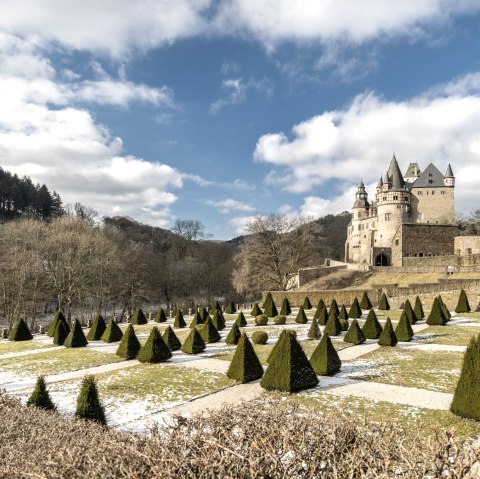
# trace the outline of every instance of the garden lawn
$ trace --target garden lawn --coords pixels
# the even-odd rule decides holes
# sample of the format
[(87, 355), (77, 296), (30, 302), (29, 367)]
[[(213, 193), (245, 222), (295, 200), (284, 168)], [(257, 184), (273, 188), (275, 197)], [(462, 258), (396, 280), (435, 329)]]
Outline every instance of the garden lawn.
[(33, 340), (27, 341), (10, 341), (6, 340), (4, 341), (0, 341), (0, 355), (10, 353), (22, 352), (31, 350), (44, 349), (49, 348), (54, 346), (53, 339), (51, 343), (46, 343), (42, 341)]
[(431, 326), (421, 331), (418, 335), (414, 336), (414, 341), (421, 343), (431, 343), (449, 345), (456, 345), (467, 346), (469, 343), (472, 336), (478, 336), (480, 333), (480, 327), (458, 326), (449, 326), (447, 323), (447, 326)]

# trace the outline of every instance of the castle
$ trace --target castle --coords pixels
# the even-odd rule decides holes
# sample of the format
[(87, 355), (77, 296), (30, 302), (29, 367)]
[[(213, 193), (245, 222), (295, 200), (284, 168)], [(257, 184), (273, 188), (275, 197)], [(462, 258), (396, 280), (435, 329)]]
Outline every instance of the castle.
[(348, 227), (345, 249), (345, 261), (349, 263), (357, 263), (373, 266), (403, 266), (407, 257), (427, 257), (454, 255), (454, 238), (458, 234), (454, 216), (454, 200), (455, 178), (449, 164), (444, 176), (431, 162), (422, 172), (417, 163), (411, 163), (403, 176), (394, 155), (385, 176), (380, 178), (376, 188), (375, 201), (369, 204), (368, 195), (362, 181), (358, 186), (352, 211), (352, 219)]

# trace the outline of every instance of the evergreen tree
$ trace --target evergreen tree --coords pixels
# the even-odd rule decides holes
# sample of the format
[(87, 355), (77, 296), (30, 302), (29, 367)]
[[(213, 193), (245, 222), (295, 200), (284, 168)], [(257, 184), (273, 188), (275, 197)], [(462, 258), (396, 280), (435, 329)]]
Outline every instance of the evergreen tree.
[(85, 336), (79, 321), (75, 319), (71, 330), (69, 334), (65, 340), (63, 345), (68, 348), (72, 348), (85, 347), (87, 346), (88, 342)]
[(147, 320), (141, 308), (138, 308), (131, 321), (131, 324), (134, 325), (140, 325), (147, 324), (148, 321)]
[(58, 321), (53, 340), (53, 344), (57, 346), (61, 346), (65, 344), (64, 343), (69, 334), (69, 330), (67, 328), (66, 322), (64, 321)]
[(270, 299), (265, 307), (265, 302), (264, 304), (264, 313), (262, 313), (266, 315), (269, 317), (276, 317), (274, 316), (278, 315), (278, 311), (274, 301), (273, 298), (272, 299), (270, 294)]
[(119, 356), (127, 360), (135, 359), (140, 351), (141, 346), (139, 341), (135, 333), (133, 325), (129, 324), (124, 334), (116, 353)]
[(199, 325), (204, 324), (205, 321), (204, 321), (202, 316), (198, 310), (197, 310), (194, 315), (194, 317), (189, 326), (192, 329)]
[(122, 330), (121, 330), (117, 324), (114, 319), (111, 319), (106, 328), (106, 329), (101, 338), (102, 341), (109, 343), (120, 341), (122, 340), (123, 334)]
[(308, 310), (312, 309), (312, 305), (308, 296), (307, 295), (304, 299), (303, 305), (303, 309)]
[(137, 358), (140, 362), (147, 363), (157, 363), (165, 361), (171, 358), (172, 354), (168, 346), (163, 339), (161, 334), (157, 327), (153, 327), (151, 331), (149, 336), (145, 344), (141, 347), (139, 352)]
[(387, 320), (383, 330), (378, 340), (378, 344), (382, 346), (390, 346), (392, 347), (396, 345), (398, 341), (390, 319), (388, 316)]
[(287, 329), (283, 329), (285, 330), (282, 330), (274, 346), (270, 352), (269, 356), (267, 358), (267, 364), (271, 364), (273, 358), (277, 352), (278, 351), (278, 347), (280, 343), (283, 336), (290, 334), (296, 337), (296, 331)]
[(416, 318), (419, 320), (421, 320), (425, 318), (425, 316), (421, 300), (420, 300), (419, 296), (417, 296), (415, 302), (414, 310)]
[(307, 337), (310, 339), (320, 339), (321, 335), (321, 332), (317, 322), (315, 318), (313, 318), (311, 325), (308, 332)]
[(450, 408), (450, 412), (462, 417), (479, 421), (480, 419), (480, 402), (478, 399), (480, 396), (480, 336), (476, 338), (473, 336), (470, 341), (469, 345), (464, 355), (461, 373), (458, 381)]
[(455, 312), (459, 313), (463, 313), (470, 312), (471, 310), (467, 296), (464, 290), (462, 289), (460, 293), (457, 305), (455, 309)]
[(172, 325), (176, 328), (184, 328), (187, 326), (183, 316), (183, 314), (180, 308), (177, 308), (176, 310), (174, 324)]
[(204, 306), (201, 306), (198, 310), (200, 316), (202, 320), (202, 323), (199, 324), (204, 324), (207, 319), (209, 316), (209, 314), (207, 310)]
[(356, 319), (354, 319), (347, 332), (344, 337), (344, 342), (350, 343), (356, 345), (364, 343), (366, 339), (364, 334), (359, 325)]
[(280, 312), (281, 315), (286, 315), (284, 316), (291, 314), (291, 307), (289, 301), (287, 297), (286, 296), (283, 300), (282, 305)]
[(368, 296), (367, 292), (364, 292), (360, 303), (360, 308), (364, 310), (368, 310), (372, 309), (372, 304)]
[(349, 323), (348, 319), (339, 319), (340, 325), (341, 325), (342, 331), (348, 331), (349, 327)]
[(355, 297), (352, 303), (349, 313), (349, 317), (352, 318), (360, 318), (362, 315), (362, 311), (359, 303), (357, 297)]
[(205, 343), (214, 343), (220, 341), (221, 337), (218, 331), (213, 323), (212, 319), (209, 317), (206, 321), (201, 330), (200, 333)]
[(328, 315), (327, 310), (325, 304), (316, 312), (316, 313), (314, 317), (318, 322), (319, 325), (326, 325), (328, 319)]
[(330, 311), (333, 309), (337, 318), (339, 317), (339, 315), (340, 311), (336, 300), (334, 299), (333, 299), (330, 305), (330, 309), (329, 313), (330, 315)]
[(226, 313), (229, 314), (235, 314), (237, 311), (235, 305), (233, 301), (230, 301), (225, 310)]
[(318, 379), (303, 350), (293, 335), (289, 334), (282, 336), (277, 347), (277, 351), (268, 367), (260, 383), (263, 388), (269, 390), (277, 390), (287, 392), (294, 392), (303, 389), (312, 388), (318, 384)]
[(197, 329), (193, 328), (184, 343), (181, 349), (184, 353), (189, 354), (197, 354), (205, 350), (206, 346), (204, 341)]
[(242, 311), (241, 310), (235, 322), (239, 327), (245, 327), (247, 324), (246, 318), (245, 317)]
[(96, 421), (103, 425), (106, 425), (106, 420), (104, 408), (99, 398), (98, 391), (95, 379), (93, 376), (85, 376), (82, 381), (81, 388), (77, 401), (77, 405), (75, 414), (76, 416), (84, 419)]
[(215, 311), (222, 311), (220, 304), (217, 299), (213, 304), (210, 310), (210, 314), (212, 314), (213, 315)]
[(381, 310), (390, 310), (390, 306), (386, 295), (383, 291), (379, 304), (378, 309)]
[(433, 302), (432, 308), (426, 322), (429, 325), (445, 325), (447, 322), (447, 318), (446, 318), (438, 297), (436, 297)]
[(56, 326), (58, 321), (62, 319), (66, 322), (65, 318), (61, 310), (57, 310), (52, 321), (50, 322), (47, 334), (49, 337), (53, 337), (55, 333)]
[(329, 314), (329, 317), (324, 330), (324, 334), (328, 334), (330, 336), (337, 336), (341, 334), (342, 328), (341, 324), (337, 316), (335, 315), (333, 310), (331, 309), (332, 314)]
[(47, 389), (45, 381), (44, 376), (39, 376), (33, 391), (26, 404), (28, 406), (34, 406), (42, 408), (48, 410), (55, 410), (56, 408), (51, 399)]
[(295, 321), (300, 324), (304, 324), (308, 322), (308, 320), (306, 314), (305, 314), (303, 306), (300, 306), (298, 313), (296, 317)]
[[(156, 314), (154, 320), (154, 321), (158, 323), (162, 323), (167, 321), (167, 317), (165, 312), (162, 307), (160, 309)], [(177, 310), (178, 312), (178, 307)]]
[(164, 341), (168, 346), (171, 351), (173, 351), (180, 350), (182, 345), (178, 338), (171, 327), (169, 325), (164, 332), (162, 337)]
[(349, 316), (346, 308), (344, 304), (343, 303), (340, 309), (339, 318), (341, 320), (348, 320), (349, 318)]
[(324, 334), (319, 344), (318, 344), (311, 357), (310, 362), (316, 374), (329, 376), (337, 373), (341, 367), (341, 361), (336, 350), (335, 349), (328, 334)]
[(273, 301), (273, 298), (271, 292), (268, 292), (262, 305), (264, 309), (270, 306), (270, 305)]
[(440, 294), (438, 297), (439, 299), (440, 305), (442, 309), (444, 315), (446, 319), (446, 322), (450, 321), (451, 317), (451, 314), (443, 300)]
[(238, 344), (239, 341), (242, 333), (241, 332), (239, 327), (235, 321), (230, 331), (226, 337), (226, 343), (229, 344), (234, 345)]
[(398, 341), (403, 341), (408, 342), (413, 338), (414, 334), (410, 321), (408, 319), (407, 314), (402, 314), (395, 330), (395, 334)]
[(378, 339), (382, 333), (383, 329), (377, 318), (377, 317), (373, 309), (371, 309), (368, 314), (365, 322), (362, 328), (362, 331), (366, 339)]
[(23, 318), (20, 318), (16, 323), (10, 333), (8, 339), (11, 341), (25, 341), (32, 340), (33, 337), (28, 327)]
[(224, 330), (226, 325), (225, 320), (223, 314), (221, 311), (215, 311), (215, 312), (212, 319), (213, 323), (213, 324), (217, 330), (218, 331)]
[(324, 299), (320, 299), (317, 304), (316, 309), (316, 311), (314, 315), (314, 318), (318, 320), (319, 318), (320, 311), (322, 308), (326, 308), (325, 304), (323, 300)]
[(258, 304), (259, 303), (255, 303), (250, 314), (251, 316), (255, 317), (259, 315), (263, 314), (263, 313)]
[(95, 318), (87, 336), (87, 340), (90, 341), (96, 341), (100, 340), (107, 327), (105, 323), (104, 319), (101, 314), (98, 314)]
[(242, 333), (227, 373), (228, 377), (242, 383), (244, 383), (258, 379), (263, 376), (263, 368), (259, 361), (254, 349), (246, 334)]

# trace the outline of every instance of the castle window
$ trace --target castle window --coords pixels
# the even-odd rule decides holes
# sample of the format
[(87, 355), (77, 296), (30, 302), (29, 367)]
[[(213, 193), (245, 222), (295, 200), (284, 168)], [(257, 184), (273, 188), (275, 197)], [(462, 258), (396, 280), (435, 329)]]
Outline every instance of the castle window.
[(428, 175), (430, 178), (434, 176), (432, 175), (434, 174), (430, 173)]
[(385, 221), (390, 221), (391, 219), (391, 213), (387, 212), (389, 213), (385, 213)]
[(404, 199), (406, 200), (404, 201), (409, 201), (409, 197), (407, 196), (406, 195)]
[(429, 179), (428, 182), (428, 184), (433, 184), (433, 180), (431, 179)]
[(395, 243), (398, 247), (399, 243), (399, 239), (396, 239), (395, 242)]
[(398, 195), (394, 195), (393, 198), (393, 200), (398, 200)]
[(441, 195), (445, 195), (446, 193), (446, 192), (442, 190), (441, 193)]
[(421, 195), (424, 193), (422, 191), (417, 191), (419, 192), (416, 194)]
[(436, 192), (432, 190), (431, 194), (434, 195), (435, 193)]
[(385, 196), (383, 196), (383, 201), (386, 201), (387, 199), (387, 197)]

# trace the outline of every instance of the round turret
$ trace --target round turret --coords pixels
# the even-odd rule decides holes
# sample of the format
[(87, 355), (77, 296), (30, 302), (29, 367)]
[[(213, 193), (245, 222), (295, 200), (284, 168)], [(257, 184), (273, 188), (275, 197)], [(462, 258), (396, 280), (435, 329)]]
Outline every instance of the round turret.
[(447, 170), (444, 179), (445, 186), (450, 187), (454, 187), (455, 185), (455, 178), (450, 164), (448, 164)]

